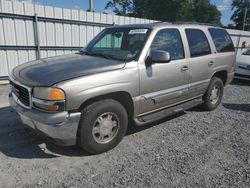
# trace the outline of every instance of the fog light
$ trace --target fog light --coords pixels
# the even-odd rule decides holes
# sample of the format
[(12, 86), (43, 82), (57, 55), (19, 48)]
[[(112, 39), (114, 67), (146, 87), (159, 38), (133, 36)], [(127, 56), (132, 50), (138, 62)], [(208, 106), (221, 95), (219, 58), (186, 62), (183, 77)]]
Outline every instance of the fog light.
[(48, 111), (55, 112), (60, 110), (58, 109), (60, 109), (58, 105), (48, 105), (37, 103), (33, 102), (35, 103), (33, 103), (35, 107), (36, 107), (43, 110)]
[(59, 110), (59, 106), (55, 105), (49, 105), (48, 107), (48, 111), (58, 111)]

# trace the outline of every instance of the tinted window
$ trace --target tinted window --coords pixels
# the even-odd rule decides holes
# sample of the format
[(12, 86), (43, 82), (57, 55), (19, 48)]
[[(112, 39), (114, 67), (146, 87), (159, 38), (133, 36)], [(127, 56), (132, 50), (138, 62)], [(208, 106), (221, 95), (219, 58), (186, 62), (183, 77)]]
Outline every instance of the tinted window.
[(217, 52), (229, 52), (234, 51), (234, 46), (232, 41), (229, 35), (225, 30), (221, 29), (214, 28), (210, 28), (209, 31), (213, 40), (214, 43), (217, 50)]
[(189, 45), (190, 51), (190, 53), (191, 57), (195, 57), (200, 56), (207, 55), (211, 53), (210, 47), (207, 39), (205, 34), (201, 30), (197, 29), (186, 29), (186, 33)]
[(181, 59), (185, 58), (184, 57), (184, 53), (183, 46), (180, 34), (178, 30), (176, 29), (163, 29), (165, 30), (160, 30), (156, 35), (151, 45), (151, 49), (156, 50), (162, 50), (170, 53), (171, 57), (172, 60)]

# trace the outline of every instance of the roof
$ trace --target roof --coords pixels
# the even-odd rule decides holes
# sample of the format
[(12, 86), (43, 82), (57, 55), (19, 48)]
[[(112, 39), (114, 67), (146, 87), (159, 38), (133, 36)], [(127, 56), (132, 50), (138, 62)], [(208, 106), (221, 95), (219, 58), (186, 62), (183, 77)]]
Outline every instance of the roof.
[(193, 22), (172, 22), (174, 23), (166, 22), (152, 22), (154, 23), (140, 24), (136, 24), (120, 25), (114, 25), (113, 28), (139, 28), (137, 29), (142, 28), (151, 29), (156, 28), (170, 26), (181, 26), (179, 25), (187, 26), (194, 25), (192, 26), (207, 27), (211, 26), (214, 27), (218, 27), (220, 26), (205, 23)]

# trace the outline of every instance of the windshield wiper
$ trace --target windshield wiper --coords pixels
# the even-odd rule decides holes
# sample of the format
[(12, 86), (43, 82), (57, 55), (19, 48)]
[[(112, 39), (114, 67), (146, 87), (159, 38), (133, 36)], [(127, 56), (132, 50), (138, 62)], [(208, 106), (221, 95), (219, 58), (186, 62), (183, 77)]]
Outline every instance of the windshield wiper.
[(79, 53), (85, 55), (89, 55), (89, 53), (88, 52), (83, 50), (82, 48), (80, 51), (79, 49)]
[(96, 53), (92, 53), (82, 50), (81, 50), (78, 52), (84, 55), (93, 56), (95, 56), (102, 57), (106, 59), (110, 59), (117, 60), (121, 61), (121, 59), (116, 58), (112, 55), (110, 54)]
[(114, 59), (114, 57), (112, 55), (100, 53), (91, 53), (85, 52), (84, 54), (92, 56), (97, 56), (102, 57), (108, 59)]
[(114, 59), (112, 55), (99, 53), (95, 53), (94, 55), (106, 58), (107, 59)]

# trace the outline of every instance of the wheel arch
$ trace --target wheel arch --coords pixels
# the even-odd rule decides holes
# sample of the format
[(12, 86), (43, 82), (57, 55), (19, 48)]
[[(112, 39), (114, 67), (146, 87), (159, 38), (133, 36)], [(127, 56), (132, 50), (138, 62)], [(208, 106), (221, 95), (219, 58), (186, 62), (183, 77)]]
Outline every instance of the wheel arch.
[(218, 71), (214, 73), (212, 77), (216, 77), (220, 78), (223, 82), (224, 86), (226, 85), (228, 77), (227, 79), (227, 71), (225, 70), (220, 70), (222, 71)]
[(134, 111), (134, 107), (132, 97), (128, 92), (122, 91), (116, 91), (118, 92), (114, 92), (106, 94), (105, 94), (98, 96), (96, 96), (85, 101), (81, 104), (78, 110), (78, 111), (82, 111), (84, 108), (93, 103), (101, 100), (108, 99), (113, 99), (119, 102), (126, 110), (129, 118), (133, 118)]

